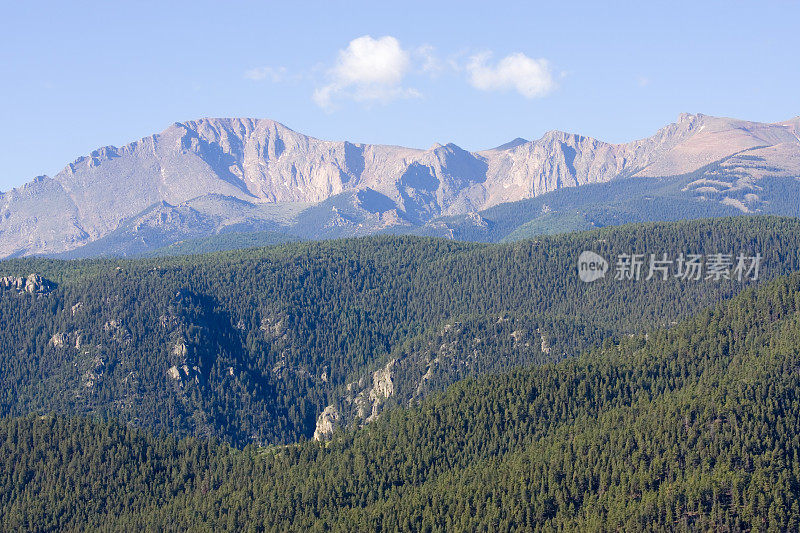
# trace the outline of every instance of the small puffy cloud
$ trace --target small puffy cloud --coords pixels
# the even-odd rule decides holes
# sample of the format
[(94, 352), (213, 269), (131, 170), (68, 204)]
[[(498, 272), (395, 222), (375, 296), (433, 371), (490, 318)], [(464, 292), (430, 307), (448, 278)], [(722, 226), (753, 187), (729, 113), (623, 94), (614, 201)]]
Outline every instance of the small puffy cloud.
[(375, 39), (368, 35), (352, 40), (346, 49), (340, 52), (338, 61), (334, 71), (335, 75), (339, 81), (345, 84), (368, 84), (395, 85), (400, 83), (410, 67), (410, 61), (409, 54), (401, 47), (399, 42), (396, 38), (389, 36)]
[(642, 76), (638, 76), (637, 81), (638, 86), (643, 88), (648, 86), (649, 84), (650, 86), (650, 80), (648, 77)]
[(255, 81), (259, 81), (267, 79), (275, 83), (283, 81), (286, 75), (286, 67), (276, 67), (262, 66), (260, 67), (255, 67), (248, 70), (243, 74), (245, 78)]
[(331, 109), (336, 98), (349, 98), (361, 102), (378, 101), (384, 102), (397, 98), (404, 98), (420, 96), (416, 90), (403, 87), (401, 82), (411, 69), (411, 54), (403, 49), (396, 38), (387, 36), (375, 39), (368, 35), (352, 40), (346, 48), (340, 51), (335, 66), (328, 71), (329, 83), (316, 89), (312, 99), (321, 107)]
[(470, 83), (476, 88), (485, 91), (514, 89), (526, 98), (534, 98), (546, 96), (557, 87), (548, 61), (542, 58), (538, 59), (531, 58), (522, 53), (516, 53), (505, 57), (493, 66), (488, 63), (492, 54), (488, 52), (472, 56), (466, 65), (466, 69), (469, 74)]

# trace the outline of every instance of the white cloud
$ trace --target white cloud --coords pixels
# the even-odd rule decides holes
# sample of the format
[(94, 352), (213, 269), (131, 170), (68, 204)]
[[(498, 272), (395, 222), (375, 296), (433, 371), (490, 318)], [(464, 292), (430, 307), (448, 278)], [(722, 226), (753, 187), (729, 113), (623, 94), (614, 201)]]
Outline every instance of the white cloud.
[(256, 81), (260, 81), (268, 78), (271, 81), (276, 83), (284, 80), (286, 75), (286, 67), (276, 67), (262, 66), (260, 67), (255, 67), (248, 70), (244, 73), (244, 78)]
[(637, 83), (639, 87), (646, 87), (651, 84), (650, 83), (650, 79), (647, 77), (643, 76), (639, 76), (637, 79)]
[(415, 56), (421, 60), (420, 70), (425, 73), (433, 75), (438, 74), (443, 69), (443, 65), (435, 53), (435, 48), (430, 45), (426, 44), (418, 47), (415, 51)]
[(408, 53), (402, 49), (398, 40), (390, 36), (374, 39), (370, 36), (363, 36), (351, 41), (346, 50), (340, 51), (338, 63), (335, 68), (335, 74), (339, 80), (347, 84), (377, 84), (390, 85), (399, 84), (410, 67), (410, 59)]
[(328, 71), (329, 83), (314, 90), (313, 99), (320, 107), (331, 109), (336, 98), (349, 98), (361, 102), (380, 101), (384, 102), (397, 98), (419, 97), (419, 91), (401, 86), (411, 67), (411, 58), (409, 52), (403, 49), (396, 38), (387, 36), (375, 39), (367, 35), (351, 41), (346, 49), (340, 51), (335, 66)]
[(542, 58), (538, 59), (531, 58), (522, 53), (517, 53), (504, 57), (494, 66), (487, 64), (492, 54), (488, 52), (472, 56), (467, 64), (466, 68), (469, 73), (471, 83), (475, 88), (486, 91), (514, 89), (526, 98), (534, 98), (546, 96), (557, 87), (548, 61)]

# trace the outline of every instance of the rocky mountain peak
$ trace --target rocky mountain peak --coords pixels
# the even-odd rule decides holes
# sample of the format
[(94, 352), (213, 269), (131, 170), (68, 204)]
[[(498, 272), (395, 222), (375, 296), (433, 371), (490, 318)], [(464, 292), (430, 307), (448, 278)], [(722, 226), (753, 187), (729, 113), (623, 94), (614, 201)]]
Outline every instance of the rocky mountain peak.
[[(281, 214), (368, 189), (380, 202), (370, 202), (365, 216), (379, 216), (382, 230), (389, 224), (423, 224), (437, 216), (471, 213), (502, 203), (528, 199), (560, 188), (607, 182), (618, 177), (680, 176), (742, 151), (770, 148), (762, 167), (779, 169), (782, 174), (799, 174), (800, 117), (774, 125), (683, 112), (677, 122), (661, 128), (653, 136), (628, 143), (612, 144), (572, 133), (551, 130), (534, 142), (519, 138), (487, 151), (469, 152), (451, 143), (433, 145), (429, 150), (319, 140), (297, 132), (273, 120), (249, 118), (206, 118), (174, 123), (164, 131), (120, 147), (106, 146), (77, 159), (52, 178), (42, 177), (0, 196), (0, 257), (71, 250), (130, 227), (128, 221), (141, 217), (152, 206), (159, 205), (171, 214), (145, 217), (151, 230), (178, 224), (169, 230), (177, 234), (202, 219), (202, 231), (216, 232), (230, 226), (261, 227), (291, 222)], [(345, 217), (338, 224), (359, 224)]]
[(520, 137), (518, 137), (508, 142), (491, 149), (491, 150), (498, 151), (509, 150), (521, 145), (528, 143), (530, 141)]

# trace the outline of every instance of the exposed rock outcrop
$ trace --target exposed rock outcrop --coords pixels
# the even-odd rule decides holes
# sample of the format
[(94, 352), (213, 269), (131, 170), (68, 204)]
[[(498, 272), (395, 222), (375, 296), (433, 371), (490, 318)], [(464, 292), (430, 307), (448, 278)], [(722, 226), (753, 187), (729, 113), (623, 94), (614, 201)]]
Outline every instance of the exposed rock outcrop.
[(397, 360), (393, 359), (386, 365), (372, 374), (372, 383), (367, 385), (363, 379), (358, 383), (360, 387), (368, 386), (362, 389), (349, 401), (357, 407), (358, 416), (366, 422), (370, 422), (376, 418), (380, 412), (386, 400), (392, 396), (394, 392), (394, 385), (392, 379), (392, 370)]
[(27, 277), (20, 277), (12, 276), (0, 277), (0, 289), (14, 290), (20, 293), (37, 294), (45, 294), (50, 292), (55, 288), (55, 284), (34, 273), (30, 273)]
[(62, 348), (66, 345), (68, 337), (63, 333), (56, 333), (52, 335), (52, 336), (49, 342), (50, 345), (58, 348)]
[(327, 439), (336, 427), (358, 427), (372, 422), (385, 410), (394, 406), (408, 406), (422, 400), (431, 393), (443, 390), (451, 384), (470, 376), (503, 371), (519, 365), (556, 361), (568, 355), (566, 348), (574, 349), (570, 340), (554, 337), (552, 319), (527, 315), (500, 314), (466, 318), (456, 321), (448, 321), (429, 331), (408, 345), (396, 350), (388, 362), (357, 380), (347, 384), (335, 394), (330, 404), (318, 417), (315, 440)]
[(335, 406), (329, 404), (318, 417), (315, 430), (313, 437), (314, 440), (327, 440), (332, 436), (338, 424), (340, 417), (339, 413)]
[(393, 369), (397, 361), (393, 359), (384, 366), (358, 381), (346, 385), (347, 395), (344, 399), (342, 408), (347, 412), (343, 413), (334, 405), (328, 405), (318, 417), (314, 436), (314, 440), (322, 440), (330, 437), (337, 426), (354, 422), (364, 424), (373, 421), (380, 413), (386, 401), (394, 395)]
[(97, 356), (92, 359), (90, 369), (83, 375), (83, 386), (88, 389), (92, 389), (98, 382), (102, 380), (105, 368), (105, 363), (101, 357)]

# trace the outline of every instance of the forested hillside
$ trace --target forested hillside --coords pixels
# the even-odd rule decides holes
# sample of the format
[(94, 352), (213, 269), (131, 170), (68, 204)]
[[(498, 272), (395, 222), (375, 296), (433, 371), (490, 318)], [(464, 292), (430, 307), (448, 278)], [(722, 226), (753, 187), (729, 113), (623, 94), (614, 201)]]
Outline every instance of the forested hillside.
[(737, 281), (615, 281), (612, 276), (588, 285), (577, 279), (577, 255), (587, 248), (612, 259), (620, 253), (762, 253), (761, 280), (800, 269), (800, 223), (795, 219), (756, 217), (614, 228), (503, 245), (480, 245), (411, 237), (382, 237), (287, 245), (206, 255), (127, 261), (94, 260), (66, 262), (38, 258), (0, 262), (0, 276), (35, 273), (54, 283), (55, 289), (37, 292), (0, 290), (0, 414), (19, 416), (34, 412), (100, 416), (175, 435), (216, 436), (236, 445), (292, 443), (313, 436), (325, 407), (337, 410), (328, 429), (372, 420), (387, 406), (408, 405), (463, 378), (571, 357), (606, 340), (663, 327), (732, 296), (748, 285)]
[[(745, 189), (737, 189), (737, 183), (746, 179), (747, 171), (740, 166), (744, 160), (749, 167), (769, 172), (771, 168), (760, 158), (740, 154), (719, 162), (715, 162), (688, 174), (669, 177), (616, 179), (607, 183), (586, 185), (578, 188), (563, 188), (529, 199), (500, 204), (475, 214), (438, 217), (415, 231), (418, 235), (447, 236), (461, 240), (484, 242), (510, 242), (540, 235), (586, 230), (594, 228), (652, 221), (671, 221), (740, 215), (751, 211), (747, 205), (721, 201), (729, 194), (744, 198)], [(758, 205), (757, 211), (762, 214), (779, 214), (785, 216), (800, 216), (800, 204), (797, 200), (800, 189), (800, 181), (793, 175), (788, 176), (765, 178), (759, 181), (758, 196), (771, 199)]]
[(458, 530), (502, 531), (535, 528), (550, 530), (728, 530), (791, 531), (800, 527), (799, 487), (800, 478), (800, 275), (794, 274), (743, 294), (671, 329), (605, 342), (601, 348), (556, 364), (537, 365), (503, 374), (463, 381), (409, 409), (393, 409), (362, 430), (337, 433), (330, 442), (238, 450), (203, 439), (155, 438), (144, 432), (119, 425), (48, 416), (5, 419), (0, 423), (1, 521), (10, 528), (111, 529), (144, 528), (174, 530), (210, 528), (331, 531)]

